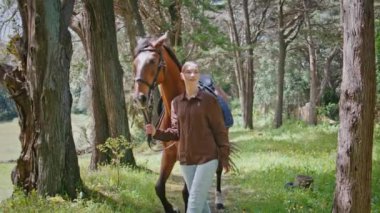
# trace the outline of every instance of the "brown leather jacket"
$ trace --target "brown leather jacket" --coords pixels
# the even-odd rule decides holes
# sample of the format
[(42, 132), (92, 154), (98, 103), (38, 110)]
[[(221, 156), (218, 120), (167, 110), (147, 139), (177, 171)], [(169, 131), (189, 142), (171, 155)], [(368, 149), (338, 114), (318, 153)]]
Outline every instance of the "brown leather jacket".
[(194, 98), (187, 99), (185, 93), (178, 96), (172, 101), (171, 118), (171, 127), (165, 130), (157, 130), (153, 138), (163, 141), (171, 141), (179, 140), (178, 160), (184, 165), (191, 165), (202, 164), (214, 159), (219, 159), (223, 165), (227, 165), (230, 152), (230, 147), (227, 130), (224, 125), (222, 112), (217, 100), (214, 96), (207, 92), (200, 90)]

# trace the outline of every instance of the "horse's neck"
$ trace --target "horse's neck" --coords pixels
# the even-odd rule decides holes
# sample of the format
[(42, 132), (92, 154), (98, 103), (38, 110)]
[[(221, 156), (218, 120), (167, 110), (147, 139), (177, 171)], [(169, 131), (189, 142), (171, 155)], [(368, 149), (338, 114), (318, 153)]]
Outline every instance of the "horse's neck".
[(161, 84), (160, 86), (160, 90), (163, 101), (163, 103), (167, 112), (170, 112), (170, 105), (172, 100), (177, 96), (185, 91), (184, 83), (183, 82), (180, 76), (180, 69), (170, 56), (166, 51), (164, 51), (163, 56), (164, 59), (166, 63), (165, 79), (164, 80)]

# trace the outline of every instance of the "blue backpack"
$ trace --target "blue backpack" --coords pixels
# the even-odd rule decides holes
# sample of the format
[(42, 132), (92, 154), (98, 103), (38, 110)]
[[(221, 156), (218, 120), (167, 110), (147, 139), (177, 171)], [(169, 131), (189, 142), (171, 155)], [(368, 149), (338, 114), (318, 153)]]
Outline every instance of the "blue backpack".
[(218, 96), (215, 92), (215, 88), (214, 88), (212, 79), (210, 75), (206, 75), (204, 74), (200, 76), (199, 84), (200, 88), (209, 92), (214, 95), (217, 99), (220, 106), (222, 110), (225, 126), (227, 128), (228, 128), (232, 127), (234, 122), (232, 114), (230, 109), (228, 105), (224, 99), (220, 96)]
[(232, 127), (234, 122), (232, 114), (230, 109), (228, 105), (224, 99), (220, 96), (217, 96), (217, 101), (218, 99), (219, 104), (221, 107), (223, 114), (224, 121), (226, 128), (228, 128)]

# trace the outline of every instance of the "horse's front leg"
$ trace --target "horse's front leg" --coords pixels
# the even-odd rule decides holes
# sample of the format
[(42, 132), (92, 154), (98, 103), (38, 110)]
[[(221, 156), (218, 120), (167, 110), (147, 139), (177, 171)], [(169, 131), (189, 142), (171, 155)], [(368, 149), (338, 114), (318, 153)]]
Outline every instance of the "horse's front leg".
[(221, 189), (221, 177), (223, 169), (223, 168), (220, 162), (219, 161), (218, 167), (216, 171), (217, 178), (216, 179), (216, 186), (215, 197), (215, 201), (216, 209), (219, 210), (224, 209), (224, 201)]
[(158, 179), (155, 187), (156, 193), (160, 200), (165, 210), (165, 213), (174, 213), (179, 212), (178, 210), (174, 210), (172, 204), (167, 200), (166, 195), (166, 184), (168, 177), (169, 177), (176, 162), (176, 153), (177, 151), (174, 145), (174, 151), (172, 148), (166, 149), (163, 151), (161, 161), (161, 165), (159, 179)]

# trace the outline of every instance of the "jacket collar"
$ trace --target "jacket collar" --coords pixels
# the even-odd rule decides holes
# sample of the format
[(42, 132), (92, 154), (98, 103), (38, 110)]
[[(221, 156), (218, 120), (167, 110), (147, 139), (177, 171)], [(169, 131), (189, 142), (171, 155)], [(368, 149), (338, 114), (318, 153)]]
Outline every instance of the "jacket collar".
[[(194, 98), (201, 100), (202, 100), (203, 92), (200, 88), (198, 91), (198, 92)], [(186, 92), (185, 92), (181, 94), (181, 100), (188, 100), (186, 97)]]

